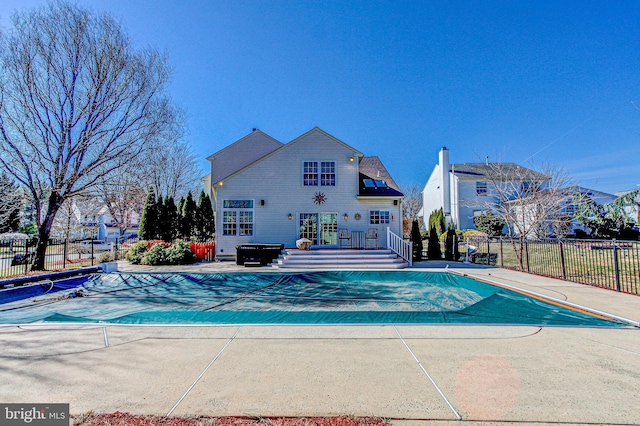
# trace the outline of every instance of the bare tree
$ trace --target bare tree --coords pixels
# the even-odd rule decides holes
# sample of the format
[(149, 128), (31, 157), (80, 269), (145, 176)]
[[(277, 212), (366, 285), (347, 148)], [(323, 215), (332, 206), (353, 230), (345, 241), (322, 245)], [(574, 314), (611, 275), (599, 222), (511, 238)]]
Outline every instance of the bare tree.
[(572, 181), (564, 170), (554, 166), (543, 166), (539, 172), (511, 163), (487, 163), (482, 166), (484, 178), (489, 183), (484, 201), (476, 201), (472, 207), (479, 207), (482, 211), (503, 219), (506, 223), (508, 235), (511, 239), (513, 249), (521, 269), (523, 268), (523, 257), (525, 239), (546, 237), (553, 222), (563, 214), (567, 201), (571, 199), (572, 194), (568, 194), (566, 188), (573, 186)]
[(184, 128), (180, 125), (184, 122), (181, 111), (175, 110), (176, 118), (175, 125), (168, 129), (150, 145), (141, 158), (139, 167), (137, 168), (139, 180), (143, 183), (145, 192), (153, 185), (156, 194), (177, 199), (181, 196), (185, 196), (190, 190), (193, 194), (200, 192), (200, 181), (201, 173), (199, 169), (197, 159), (188, 143), (184, 139)]
[(199, 189), (199, 173), (196, 159), (187, 143), (179, 139), (179, 134), (173, 133), (165, 138), (158, 138), (152, 143), (136, 158), (121, 167), (106, 180), (99, 184), (95, 192), (96, 196), (101, 199), (108, 209), (114, 225), (124, 228), (132, 225), (135, 217), (139, 219), (144, 203), (148, 189), (153, 186), (155, 193), (168, 197), (178, 198), (185, 195), (190, 191), (194, 192)]
[(413, 220), (419, 220), (418, 215), (422, 206), (422, 202), (421, 187), (416, 184), (401, 184), (401, 189), (404, 196), (402, 203), (403, 221), (403, 235), (407, 236), (411, 234)]
[(134, 170), (134, 164), (128, 164), (120, 168), (112, 174), (111, 178), (100, 183), (93, 192), (96, 198), (102, 201), (107, 208), (111, 217), (111, 221), (112, 225), (120, 226), (121, 230), (134, 224), (134, 216), (139, 218), (146, 193), (144, 188), (144, 184), (137, 176), (137, 171)]
[(147, 143), (163, 132), (174, 118), (168, 100), (163, 94), (169, 75), (166, 57), (150, 48), (135, 52), (130, 40), (116, 20), (108, 14), (95, 14), (78, 6), (60, 1), (38, 9), (17, 13), (12, 17), (13, 28), (3, 40), (0, 50), (0, 163), (28, 192), (35, 207), (39, 238), (32, 269), (44, 270), (45, 253), (52, 225), (58, 211), (65, 200), (92, 189), (141, 152)]
[(422, 207), (422, 190), (420, 186), (416, 184), (411, 184), (409, 185), (402, 185), (402, 191), (405, 197), (402, 204), (403, 210), (403, 217), (409, 219), (416, 219)]

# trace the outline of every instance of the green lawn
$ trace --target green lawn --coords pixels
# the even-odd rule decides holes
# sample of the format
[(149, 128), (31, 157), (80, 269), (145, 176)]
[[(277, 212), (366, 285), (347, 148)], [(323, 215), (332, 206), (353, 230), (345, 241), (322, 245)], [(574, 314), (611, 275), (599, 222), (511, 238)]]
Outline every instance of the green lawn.
[[(640, 294), (640, 243), (636, 242), (630, 243), (623, 249), (616, 249), (618, 271), (616, 280), (616, 265), (613, 248), (605, 246), (604, 248), (596, 243), (579, 243), (567, 240), (563, 243), (561, 256), (560, 247), (557, 241), (528, 243), (523, 253), (523, 270), (532, 273), (616, 290), (619, 284), (621, 291), (634, 294)], [(499, 241), (489, 243), (480, 244), (479, 252), (497, 253), (497, 259), (496, 266), (519, 270), (520, 268), (514, 248), (510, 242), (502, 242), (502, 248)], [(564, 259), (564, 274), (563, 269), (562, 259)]]

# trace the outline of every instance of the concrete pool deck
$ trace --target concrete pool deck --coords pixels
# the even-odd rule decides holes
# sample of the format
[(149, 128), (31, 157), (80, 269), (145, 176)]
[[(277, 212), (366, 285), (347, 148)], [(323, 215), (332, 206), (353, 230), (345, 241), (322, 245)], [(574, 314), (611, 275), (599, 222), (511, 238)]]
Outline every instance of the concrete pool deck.
[[(303, 416), (362, 415), (389, 418), (393, 424), (487, 424), (523, 423), (528, 424), (564, 423), (571, 424), (640, 424), (640, 328), (608, 329), (517, 326), (226, 326), (54, 326), (32, 325), (20, 327), (0, 326), (0, 402), (70, 403), (71, 413), (127, 411), (136, 414), (225, 416), (230, 415), (271, 416)], [(448, 269), (599, 310), (635, 321), (640, 321), (640, 297), (502, 269), (450, 263)], [(211, 263), (180, 267), (145, 267), (119, 263), (120, 271), (175, 271), (204, 272), (268, 270), (239, 267), (231, 263)], [(414, 267), (440, 271), (446, 267), (446, 262), (420, 262)]]

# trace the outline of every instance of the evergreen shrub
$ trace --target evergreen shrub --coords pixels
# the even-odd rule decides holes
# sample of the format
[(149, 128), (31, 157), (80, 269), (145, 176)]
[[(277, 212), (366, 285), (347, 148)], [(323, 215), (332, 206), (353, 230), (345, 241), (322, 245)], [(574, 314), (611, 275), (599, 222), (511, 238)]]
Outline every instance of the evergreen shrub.
[(165, 261), (169, 264), (175, 265), (180, 264), (189, 264), (197, 262), (196, 256), (191, 249), (189, 243), (179, 240), (171, 246), (165, 249)]
[(166, 264), (167, 260), (166, 253), (166, 248), (161, 244), (155, 244), (143, 255), (140, 263), (146, 265), (157, 265)]
[(147, 241), (139, 241), (130, 247), (125, 256), (126, 260), (133, 264), (140, 264), (144, 255), (147, 250)]

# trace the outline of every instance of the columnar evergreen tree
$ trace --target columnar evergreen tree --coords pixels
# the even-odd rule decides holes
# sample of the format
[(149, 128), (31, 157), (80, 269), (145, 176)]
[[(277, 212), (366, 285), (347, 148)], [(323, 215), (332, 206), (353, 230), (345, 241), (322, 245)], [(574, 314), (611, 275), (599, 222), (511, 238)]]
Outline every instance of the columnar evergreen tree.
[(213, 238), (215, 231), (215, 226), (212, 205), (209, 196), (202, 191), (196, 208), (195, 221), (195, 230), (196, 240), (204, 242)]
[(417, 219), (412, 220), (411, 237), (411, 242), (413, 243), (412, 247), (413, 253), (413, 260), (418, 261), (422, 260), (422, 256), (423, 246), (422, 239), (419, 228), (419, 223)]
[(176, 239), (178, 232), (177, 228), (178, 224), (178, 213), (173, 197), (167, 196), (164, 203), (163, 214), (164, 212), (164, 227), (161, 233), (162, 239), (166, 241), (173, 241)]
[(428, 244), (428, 259), (433, 260), (442, 258), (442, 252), (440, 247), (440, 243), (437, 231), (435, 226), (431, 226), (429, 233)]
[(7, 176), (4, 172), (0, 177), (0, 194), (2, 194), (0, 198), (0, 233), (11, 232), (15, 232), (18, 230), (20, 223), (20, 213), (22, 206), (22, 199), (19, 187), (14, 184)]
[(191, 192), (189, 191), (187, 196), (183, 204), (180, 217), (180, 226), (181, 234), (182, 238), (189, 240), (194, 236), (195, 226), (195, 222), (196, 210), (197, 206), (196, 203), (193, 199)]
[(155, 192), (152, 187), (150, 187), (144, 206), (139, 225), (139, 230), (138, 234), (141, 240), (151, 240), (157, 238), (157, 231), (156, 227), (157, 225), (158, 215)]
[(438, 237), (443, 234), (446, 230), (446, 226), (444, 214), (442, 208), (434, 211), (430, 214), (429, 221), (429, 228), (435, 227), (436, 232)]
[(186, 201), (184, 197), (181, 197), (177, 205), (176, 210), (176, 237), (182, 239), (189, 239), (184, 235), (183, 231), (182, 218), (182, 214), (184, 209), (184, 205)]
[(160, 239), (164, 241), (169, 241), (164, 239), (164, 232), (166, 228), (167, 224), (167, 217), (165, 209), (164, 198), (162, 194), (159, 194), (156, 200), (156, 211), (157, 217), (155, 226), (156, 232), (156, 237), (154, 238)]
[(457, 235), (455, 230), (452, 226), (446, 231), (445, 246), (445, 260), (459, 260), (459, 253), (457, 243)]

